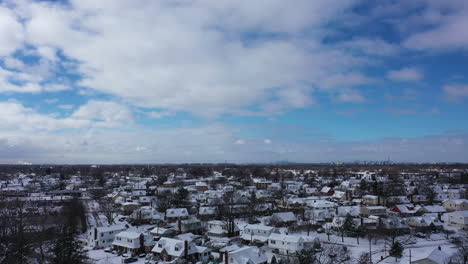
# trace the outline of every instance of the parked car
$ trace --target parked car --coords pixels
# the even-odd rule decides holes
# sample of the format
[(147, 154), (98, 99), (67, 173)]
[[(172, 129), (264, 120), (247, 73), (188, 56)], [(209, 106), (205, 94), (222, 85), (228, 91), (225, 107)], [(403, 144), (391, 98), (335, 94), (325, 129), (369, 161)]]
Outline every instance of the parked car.
[(109, 247), (107, 248), (106, 249), (105, 247), (104, 252), (111, 253), (113, 249)]
[(131, 258), (125, 258), (123, 261), (123, 263), (130, 263), (137, 262), (138, 260), (138, 259), (134, 257), (129, 257)]
[(146, 256), (146, 253), (141, 253), (143, 254), (139, 254), (138, 257), (143, 258), (147, 257)]

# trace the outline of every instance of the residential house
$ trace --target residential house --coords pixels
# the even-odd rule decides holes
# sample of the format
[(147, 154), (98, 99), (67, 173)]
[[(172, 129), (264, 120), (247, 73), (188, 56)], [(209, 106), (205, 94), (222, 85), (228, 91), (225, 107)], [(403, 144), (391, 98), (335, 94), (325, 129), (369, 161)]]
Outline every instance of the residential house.
[(211, 250), (206, 247), (198, 246), (192, 242), (171, 238), (161, 238), (151, 250), (155, 256), (158, 256), (161, 260), (166, 261), (180, 260), (185, 259), (186, 263), (200, 261), (204, 262), (208, 260), (210, 255)]
[(429, 250), (422, 249), (418, 250), (418, 254), (415, 254), (411, 261), (412, 264), (446, 264), (450, 263), (450, 255), (443, 251), (441, 247), (439, 246), (440, 247)]
[(419, 231), (424, 231), (428, 229), (436, 229), (442, 227), (442, 223), (438, 218), (437, 214), (426, 214), (422, 216), (416, 216), (407, 218), (406, 221), (409, 226), (414, 228), (418, 230)]
[(176, 232), (172, 229), (159, 227), (156, 227), (150, 231), (150, 234), (156, 237), (172, 237), (174, 236)]
[(427, 205), (419, 208), (416, 214), (417, 215), (422, 215), (428, 213), (436, 213), (439, 215), (441, 215), (446, 212), (446, 210), (443, 206), (437, 205)]
[(331, 199), (339, 201), (346, 201), (347, 199), (347, 197), (346, 192), (342, 191), (335, 191), (331, 198)]
[(463, 230), (468, 230), (468, 211), (454, 211), (454, 212), (443, 214), (442, 218), (444, 222), (444, 226), (449, 227), (455, 227), (460, 228)]
[(94, 249), (106, 248), (112, 246), (112, 244), (116, 235), (121, 232), (125, 230), (127, 228), (123, 225), (110, 225), (112, 226), (100, 227), (96, 227), (89, 230), (88, 230), (87, 234), (88, 238), (88, 245)]
[(443, 207), (448, 211), (461, 211), (468, 210), (468, 200), (464, 199), (458, 199), (454, 200), (448, 200), (444, 202), (443, 203)]
[(144, 253), (145, 252), (149, 252), (155, 243), (153, 236), (149, 234), (136, 232), (124, 231), (116, 235), (112, 245), (115, 250), (126, 252), (130, 252), (134, 254)]
[(372, 195), (364, 195), (362, 198), (362, 203), (365, 205), (371, 206), (375, 206), (380, 204), (380, 198), (378, 196)]
[(166, 210), (165, 219), (169, 222), (174, 222), (180, 220), (185, 220), (189, 218), (189, 214), (187, 209), (185, 208), (172, 208)]
[(321, 195), (326, 195), (330, 196), (334, 194), (334, 192), (333, 188), (326, 186), (324, 186), (320, 191)]
[(230, 252), (226, 251), (223, 255), (223, 263), (228, 264), (266, 264), (268, 260), (266, 256), (262, 254), (259, 248), (250, 246), (245, 246), (243, 247)]
[(196, 218), (189, 218), (191, 219), (181, 220), (180, 220), (174, 223), (174, 225), (173, 229), (180, 233), (188, 233), (186, 232), (200, 233), (202, 228), (202, 224), (201, 221)]
[(386, 213), (386, 207), (380, 206), (361, 206), (360, 208), (360, 212), (362, 216), (379, 215), (385, 215)]
[(279, 213), (274, 213), (271, 217), (270, 221), (276, 225), (279, 226), (290, 226), (296, 223), (297, 223), (297, 219), (293, 212), (277, 212)]
[(318, 242), (318, 239), (307, 236), (299, 236), (282, 234), (272, 233), (268, 240), (268, 247), (272, 249), (273, 253), (277, 254), (281, 256), (289, 256), (301, 251), (312, 247), (314, 242)]
[(414, 205), (410, 204), (396, 204), (389, 210), (391, 211), (398, 214), (400, 216), (411, 216), (415, 214), (419, 208), (420, 207), (415, 207)]
[(246, 225), (241, 233), (241, 239), (247, 242), (254, 242), (265, 243), (269, 240), (268, 239), (272, 232), (274, 232), (275, 228), (273, 227), (260, 224), (248, 224), (250, 225)]
[(231, 223), (227, 221), (214, 220), (207, 222), (207, 235), (213, 237), (220, 237), (237, 236), (240, 234), (240, 230), (238, 226), (234, 223)]

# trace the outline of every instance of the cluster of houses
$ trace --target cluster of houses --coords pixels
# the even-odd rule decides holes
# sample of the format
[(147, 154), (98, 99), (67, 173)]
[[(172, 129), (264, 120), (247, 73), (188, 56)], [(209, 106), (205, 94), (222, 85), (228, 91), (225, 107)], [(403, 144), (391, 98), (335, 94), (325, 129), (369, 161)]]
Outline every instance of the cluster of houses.
[[(89, 206), (98, 204), (89, 210), (89, 220), (86, 236), (88, 248), (113, 251), (119, 254), (123, 252), (135, 255), (146, 253), (162, 263), (221, 261), (227, 264), (245, 264), (278, 263), (282, 261), (293, 261), (295, 256), (321, 242), (317, 233), (338, 234), (346, 228), (360, 231), (361, 236), (367, 232), (383, 232), (396, 229), (405, 234), (420, 232), (464, 231), (468, 229), (468, 202), (465, 198), (466, 188), (463, 184), (443, 183), (431, 186), (431, 197), (416, 192), (414, 182), (418, 175), (399, 175), (405, 192), (398, 195), (378, 195), (362, 188), (363, 183), (371, 184), (377, 182), (384, 184), (390, 179), (371, 171), (358, 171), (349, 176), (335, 178), (314, 176), (314, 183), (308, 180), (306, 175), (313, 175), (314, 171), (295, 172), (292, 179), (274, 181), (268, 178), (248, 177), (247, 183), (232, 176), (228, 177), (219, 172), (203, 177), (193, 177), (184, 173), (171, 175), (163, 184), (154, 184), (158, 176), (131, 175), (124, 177), (109, 174), (106, 180), (104, 197), (94, 198), (78, 177), (70, 177), (63, 189), (19, 195), (31, 182), (32, 177), (24, 176), (11, 183), (0, 182), (0, 192), (17, 195), (26, 200), (47, 201), (58, 206), (69, 198), (80, 198)], [(186, 190), (187, 205), (183, 207), (163, 206), (168, 199), (166, 195), (174, 195), (182, 188)], [(108, 204), (104, 207), (101, 200), (106, 200)]]

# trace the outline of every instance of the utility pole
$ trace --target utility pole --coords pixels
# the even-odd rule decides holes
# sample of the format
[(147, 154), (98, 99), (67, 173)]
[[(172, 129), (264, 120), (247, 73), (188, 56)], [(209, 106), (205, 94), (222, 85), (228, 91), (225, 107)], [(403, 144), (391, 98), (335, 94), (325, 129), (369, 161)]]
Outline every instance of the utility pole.
[(412, 262), (411, 248), (410, 250), (409, 248), (409, 264), (413, 263)]
[(372, 264), (372, 259), (371, 244), (371, 237), (370, 232), (368, 236), (369, 244), (369, 258), (370, 264)]

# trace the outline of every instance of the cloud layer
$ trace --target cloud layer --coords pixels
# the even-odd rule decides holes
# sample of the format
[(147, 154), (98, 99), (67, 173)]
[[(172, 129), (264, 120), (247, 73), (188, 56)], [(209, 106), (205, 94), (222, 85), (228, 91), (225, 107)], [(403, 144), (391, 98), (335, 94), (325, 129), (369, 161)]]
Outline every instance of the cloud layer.
[[(86, 0), (55, 1), (9, 0), (0, 4), (0, 162), (14, 162), (18, 160), (45, 162), (189, 162), (230, 160), (244, 162), (285, 160), (314, 161), (385, 159), (387, 154), (399, 160), (425, 161), (453, 159), (459, 161), (467, 140), (465, 135), (439, 135), (434, 132), (396, 138), (373, 137), (367, 140), (325, 141), (314, 139), (299, 143), (286, 137), (273, 137), (265, 130), (258, 133), (242, 130), (245, 120), (234, 123), (226, 122), (226, 118), (264, 118), (270, 120), (292, 113), (325, 109), (330, 113), (340, 113), (350, 118), (343, 122), (351, 131), (362, 124), (356, 116), (377, 110), (397, 116), (417, 116), (422, 113), (441, 114), (442, 103), (455, 102), (462, 106), (468, 94), (466, 79), (451, 80), (448, 75), (433, 81), (434, 72), (444, 72), (420, 62), (424, 58), (454, 53), (464, 56), (468, 46), (468, 5), (465, 1), (451, 0), (379, 1), (372, 4), (357, 0), (298, 0), (293, 3), (281, 0), (239, 1), (221, 0), (98, 1)], [(290, 118), (310, 129), (311, 117), (298, 115)], [(433, 91), (406, 92), (428, 83), (438, 85)], [(341, 123), (324, 133), (332, 135), (342, 133)], [(445, 98), (441, 103), (424, 97), (431, 93)], [(395, 103), (405, 100), (405, 105), (379, 105), (385, 100)], [(322, 125), (326, 125), (326, 117), (319, 116)], [(387, 85), (393, 87), (391, 92), (385, 90)], [(443, 155), (436, 148), (444, 148)]]

